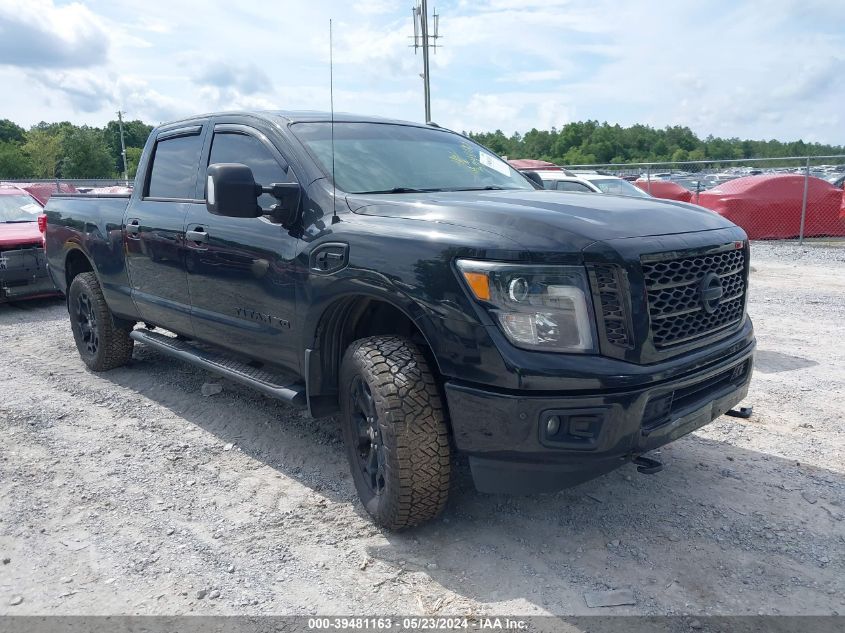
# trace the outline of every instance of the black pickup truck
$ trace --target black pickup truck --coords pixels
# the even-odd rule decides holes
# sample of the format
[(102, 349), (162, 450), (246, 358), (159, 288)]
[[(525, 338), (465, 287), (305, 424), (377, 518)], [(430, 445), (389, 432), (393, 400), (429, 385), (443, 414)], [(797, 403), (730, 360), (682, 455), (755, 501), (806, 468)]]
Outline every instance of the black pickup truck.
[(746, 309), (750, 246), (742, 229), (706, 209), (665, 200), (538, 190), (531, 180), (470, 139), (439, 127), (366, 117), (315, 113), (243, 112), (200, 116), (156, 127), (145, 146), (131, 196), (53, 196), (47, 206), (46, 248), (51, 276), (66, 296), (72, 329), (82, 360), (95, 372), (127, 364), (135, 341), (254, 387), (270, 396), (307, 407), (311, 416), (339, 415), (355, 485), (367, 510), (379, 524), (398, 529), (433, 518), (447, 502), (453, 451), (466, 454), (478, 490), (515, 493), (552, 491), (587, 480), (632, 461), (648, 472), (661, 466), (643, 454), (711, 422), (746, 397), (756, 339)]

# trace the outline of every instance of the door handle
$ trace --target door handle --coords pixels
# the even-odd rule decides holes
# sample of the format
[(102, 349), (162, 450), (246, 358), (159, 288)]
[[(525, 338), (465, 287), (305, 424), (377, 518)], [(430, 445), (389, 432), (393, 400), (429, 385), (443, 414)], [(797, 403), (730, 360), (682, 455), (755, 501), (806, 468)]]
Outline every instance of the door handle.
[(208, 235), (202, 227), (198, 227), (194, 230), (190, 230), (185, 233), (186, 240), (190, 242), (203, 243), (207, 242)]
[(138, 235), (140, 228), (140, 221), (137, 219), (131, 219), (125, 228), (127, 234), (132, 235)]

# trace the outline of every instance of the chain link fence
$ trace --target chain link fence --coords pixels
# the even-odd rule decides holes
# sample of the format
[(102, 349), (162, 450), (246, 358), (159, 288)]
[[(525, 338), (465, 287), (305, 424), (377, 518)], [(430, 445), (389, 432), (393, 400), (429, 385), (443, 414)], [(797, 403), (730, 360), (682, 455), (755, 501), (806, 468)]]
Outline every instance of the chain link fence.
[(596, 182), (597, 175), (605, 174), (624, 178), (653, 196), (693, 203), (711, 209), (742, 227), (752, 240), (794, 240), (800, 243), (819, 243), (845, 246), (845, 155), (652, 163), (600, 164), (565, 166), (572, 174), (585, 176)]

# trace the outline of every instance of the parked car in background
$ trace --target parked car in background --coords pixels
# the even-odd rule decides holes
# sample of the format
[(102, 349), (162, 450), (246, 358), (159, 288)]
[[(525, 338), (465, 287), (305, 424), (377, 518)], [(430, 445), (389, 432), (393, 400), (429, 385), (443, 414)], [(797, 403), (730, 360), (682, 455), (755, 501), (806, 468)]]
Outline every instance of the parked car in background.
[(693, 201), (694, 195), (690, 190), (675, 182), (667, 180), (648, 180), (641, 178), (634, 182), (635, 186), (655, 197), (660, 198), (685, 202), (689, 202)]
[(8, 301), (54, 295), (58, 293), (48, 274), (43, 244), (43, 223), (42, 206), (37, 199), (24, 190), (16, 186), (0, 185), (0, 304)]
[(624, 195), (638, 197), (653, 197), (649, 194), (626, 180), (615, 176), (598, 173), (590, 173), (574, 172), (576, 176), (586, 181), (603, 193), (617, 195)]
[(843, 193), (840, 208), (839, 218), (841, 222), (845, 223), (845, 191), (843, 191)]
[(95, 187), (82, 187), (78, 188), (79, 193), (92, 194), (107, 194), (128, 195), (132, 193), (132, 186), (114, 185), (113, 186)]
[(540, 176), (545, 189), (551, 190), (590, 193), (601, 193), (639, 197), (650, 197), (648, 193), (644, 192), (625, 180), (614, 176), (605, 175), (594, 172), (588, 173), (571, 172), (566, 170), (532, 170)]
[(17, 182), (9, 184), (25, 191), (37, 200), (42, 207), (46, 205), (52, 194), (59, 193), (76, 193), (77, 189), (72, 184), (64, 182), (48, 181), (43, 182), (33, 182), (25, 183)]
[(835, 187), (839, 189), (845, 189), (845, 174), (843, 174), (830, 180), (831, 184)]
[(532, 159), (511, 159), (507, 161), (515, 170), (522, 171), (530, 170), (534, 171), (541, 170), (558, 170), (563, 171), (563, 168), (553, 163), (547, 161)]
[[(805, 176), (797, 174), (769, 174), (734, 179), (700, 194), (698, 204), (715, 211), (745, 229), (751, 239), (785, 239), (799, 237), (800, 231)], [(808, 180), (806, 213), (804, 231), (804, 237), (845, 236), (845, 225), (840, 218), (843, 192), (824, 180), (810, 176)]]

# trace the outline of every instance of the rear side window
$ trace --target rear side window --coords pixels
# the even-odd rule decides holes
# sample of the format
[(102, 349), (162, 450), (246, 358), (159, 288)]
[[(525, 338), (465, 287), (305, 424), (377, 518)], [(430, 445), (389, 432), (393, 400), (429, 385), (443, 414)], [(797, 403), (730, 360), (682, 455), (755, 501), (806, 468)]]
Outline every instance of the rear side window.
[(188, 136), (181, 136), (165, 139), (157, 142), (155, 149), (147, 194), (148, 197), (159, 198), (195, 199), (197, 170), (203, 142), (202, 135), (196, 134)]
[(592, 192), (594, 191), (584, 184), (572, 181), (557, 181), (557, 190), (569, 191), (588, 192)]
[[(252, 170), (255, 181), (261, 185), (266, 185), (291, 181), (287, 169), (280, 164), (265, 145), (255, 137), (237, 133), (215, 133), (209, 159), (209, 164), (222, 163), (238, 163), (246, 165)], [(258, 203), (261, 208), (266, 210), (277, 201), (269, 194), (262, 194), (258, 199)]]

